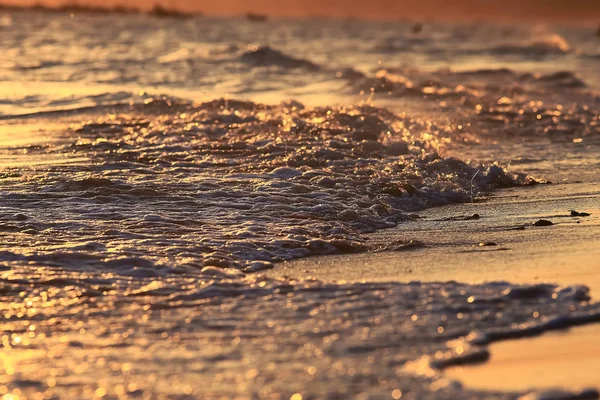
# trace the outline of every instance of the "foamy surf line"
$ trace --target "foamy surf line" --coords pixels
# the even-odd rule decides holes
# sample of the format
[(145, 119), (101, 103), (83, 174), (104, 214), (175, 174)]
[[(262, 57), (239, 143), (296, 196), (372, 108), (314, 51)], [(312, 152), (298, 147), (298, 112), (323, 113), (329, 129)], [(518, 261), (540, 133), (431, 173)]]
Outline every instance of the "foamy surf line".
[[(289, 398), (298, 393), (305, 398), (465, 398), (517, 398), (524, 393), (487, 393), (465, 390), (439, 373), (444, 366), (481, 360), (486, 342), (599, 320), (600, 308), (590, 302), (585, 287), (524, 286), (501, 283), (466, 285), (455, 283), (327, 283), (312, 279), (272, 279), (249, 273), (275, 267), (278, 261), (323, 254), (370, 251), (361, 235), (412, 219), (414, 211), (441, 204), (470, 201), (482, 192), (498, 187), (534, 183), (530, 177), (509, 172), (497, 165), (473, 165), (437, 154), (444, 135), (443, 127), (370, 106), (308, 108), (294, 101), (272, 106), (248, 102), (219, 100), (201, 104), (161, 98), (106, 114), (85, 114), (85, 121), (71, 125), (59, 141), (43, 146), (32, 143), (11, 150), (42, 158), (67, 154), (92, 160), (88, 165), (17, 166), (3, 170), (0, 181), (2, 250), (1, 255), (0, 304), (7, 322), (0, 355), (5, 369), (1, 375), (6, 391), (29, 399), (41, 395), (60, 398), (118, 397), (179, 398)], [(573, 395), (593, 397), (598, 393), (592, 390)]]
[[(10, 209), (24, 215), (20, 221), (7, 213), (4, 218), (14, 232), (28, 231), (38, 240), (35, 252), (10, 250), (13, 259), (32, 261), (57, 253), (78, 255), (90, 248), (89, 264), (128, 257), (132, 248), (149, 249), (135, 252), (151, 265), (166, 268), (215, 266), (253, 271), (272, 267), (272, 263), (300, 257), (367, 250), (360, 234), (390, 227), (412, 216), (410, 212), (445, 203), (472, 201), (478, 193), (498, 187), (536, 183), (531, 177), (508, 172), (500, 166), (469, 165), (457, 159), (442, 157), (436, 153), (442, 129), (371, 106), (353, 107), (307, 108), (295, 101), (276, 106), (224, 100), (200, 104), (164, 99), (129, 107), (128, 111), (97, 117), (91, 121), (69, 129), (63, 142), (41, 146), (27, 146), (28, 155), (46, 157), (62, 154), (92, 159), (90, 166), (58, 166), (45, 169), (12, 171), (21, 179), (11, 179), (3, 194)], [(26, 235), (16, 241), (23, 246), (31, 237)]]

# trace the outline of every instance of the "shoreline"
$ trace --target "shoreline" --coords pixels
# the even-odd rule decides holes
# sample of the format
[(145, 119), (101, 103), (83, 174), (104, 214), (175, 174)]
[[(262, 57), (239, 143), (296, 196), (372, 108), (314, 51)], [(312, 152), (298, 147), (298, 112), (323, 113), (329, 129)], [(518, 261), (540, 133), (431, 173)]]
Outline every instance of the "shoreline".
[[(457, 204), (428, 209), (418, 213), (421, 218), (401, 224), (397, 227), (368, 235), (371, 243), (420, 241), (423, 245), (406, 247), (403, 251), (315, 257), (282, 263), (264, 274), (272, 278), (310, 276), (326, 282), (437, 282), (454, 281), (471, 284), (500, 281), (522, 284), (550, 283), (567, 286), (585, 284), (589, 289), (593, 301), (600, 297), (600, 250), (597, 239), (600, 235), (600, 183), (567, 183), (497, 190), (486, 202)], [(600, 334), (600, 323), (549, 332), (530, 338), (493, 342), (487, 348), (491, 358), (485, 362), (444, 369), (443, 376), (461, 382), (468, 389), (491, 390), (515, 390), (580, 389), (598, 388), (596, 371), (592, 368), (574, 367), (595, 363), (600, 355), (600, 345), (588, 338)], [(566, 360), (561, 356), (565, 351), (580, 354), (579, 358)], [(570, 216), (570, 209), (592, 214), (585, 217)], [(534, 226), (541, 219), (553, 221), (552, 226)], [(479, 219), (470, 219), (475, 214), (479, 214)], [(576, 378), (568, 371), (576, 371)]]
[[(565, 285), (585, 282), (593, 292), (600, 292), (600, 276), (591, 281), (581, 277), (597, 272), (590, 267), (590, 271), (579, 260), (588, 260), (596, 266), (600, 251), (593, 240), (600, 231), (600, 208), (596, 205), (600, 195), (600, 184), (570, 183), (506, 189), (499, 190), (486, 202), (456, 204), (428, 209), (417, 213), (421, 218), (403, 223), (396, 227), (366, 235), (373, 246), (390, 241), (407, 242), (418, 240), (424, 244), (412, 250), (338, 255), (305, 258), (281, 263), (265, 274), (269, 276), (290, 276), (300, 271), (326, 281), (405, 281), (418, 280), (437, 281), (458, 280), (473, 283), (495, 280), (509, 280), (513, 283), (531, 283), (554, 279)], [(569, 214), (570, 209), (591, 213), (589, 217), (574, 217)], [(540, 219), (551, 220), (554, 225), (546, 227), (532, 225)], [(575, 261), (581, 269), (575, 272), (562, 269)], [(442, 268), (436, 261), (442, 259), (446, 265)], [(477, 213), (480, 219), (467, 219)], [(479, 265), (472, 257), (478, 257)], [(444, 259), (443, 255), (453, 256)]]

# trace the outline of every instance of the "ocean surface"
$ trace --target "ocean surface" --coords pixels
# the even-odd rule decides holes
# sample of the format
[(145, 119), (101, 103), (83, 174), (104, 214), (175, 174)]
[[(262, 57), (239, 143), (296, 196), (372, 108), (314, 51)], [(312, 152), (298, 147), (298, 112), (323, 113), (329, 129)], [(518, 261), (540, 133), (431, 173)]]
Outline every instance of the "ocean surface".
[[(443, 376), (444, 366), (483, 360), (487, 342), (600, 319), (600, 306), (590, 302), (586, 287), (524, 286), (503, 282), (469, 286), (456, 282), (324, 283), (309, 276), (286, 279), (265, 278), (259, 273), (287, 260), (312, 256), (373, 251), (396, 251), (410, 244), (394, 242), (373, 249), (365, 238), (370, 234), (416, 218), (423, 209), (452, 203), (482, 201), (493, 190), (551, 182), (598, 181), (600, 138), (600, 40), (593, 27), (561, 26), (339, 21), (327, 20), (249, 22), (243, 19), (175, 18), (30, 12), (0, 13), (0, 310), (3, 315), (0, 352), (0, 395), (7, 399), (102, 398), (187, 399), (380, 399), (519, 398), (526, 393), (472, 392)], [(593, 389), (582, 395), (596, 398)]]

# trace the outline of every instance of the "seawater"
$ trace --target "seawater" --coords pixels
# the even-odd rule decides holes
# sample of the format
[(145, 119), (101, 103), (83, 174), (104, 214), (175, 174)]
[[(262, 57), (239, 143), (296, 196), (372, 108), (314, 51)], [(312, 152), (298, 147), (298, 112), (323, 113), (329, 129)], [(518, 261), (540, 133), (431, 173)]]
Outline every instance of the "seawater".
[[(414, 213), (427, 207), (478, 200), (496, 188), (543, 183), (553, 175), (536, 176), (510, 165), (511, 160), (486, 155), (491, 144), (528, 142), (548, 149), (568, 142), (596, 152), (600, 130), (597, 68), (600, 61), (600, 42), (587, 27), (516, 26), (429, 24), (417, 35), (408, 24), (318, 20), (253, 23), (241, 20), (198, 18), (187, 20), (37, 13), (32, 11), (7, 14), (1, 19), (0, 116), (3, 142), (0, 151), (0, 306), (4, 318), (1, 349), (0, 394), (20, 398), (328, 398), (517, 398), (524, 393), (469, 392), (439, 373), (446, 366), (484, 359), (487, 342), (600, 319), (600, 309), (589, 301), (586, 287), (520, 286), (504, 282), (476, 285), (455, 283), (325, 283), (308, 277), (276, 280), (259, 275), (284, 260), (319, 255), (372, 251), (363, 235), (419, 217)], [(475, 154), (473, 161), (452, 155)]]

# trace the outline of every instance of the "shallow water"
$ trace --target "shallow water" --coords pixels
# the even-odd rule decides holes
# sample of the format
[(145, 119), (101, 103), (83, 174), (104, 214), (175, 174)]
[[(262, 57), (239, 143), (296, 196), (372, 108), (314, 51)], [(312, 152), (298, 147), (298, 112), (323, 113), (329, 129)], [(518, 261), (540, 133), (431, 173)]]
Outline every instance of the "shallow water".
[(74, 16), (16, 13), (2, 27), (0, 71), (0, 238), (0, 305), (5, 318), (0, 355), (0, 393), (30, 398), (289, 398), (296, 392), (307, 398), (518, 398), (522, 393), (471, 392), (439, 375), (441, 367), (481, 359), (487, 342), (598, 320), (600, 311), (584, 287), (526, 286), (504, 283), (472, 285), (455, 283), (327, 283), (305, 277), (295, 280), (260, 277), (256, 272), (278, 267), (278, 262), (307, 256), (374, 251), (364, 235), (417, 218), (416, 212), (432, 206), (482, 200), (486, 193), (500, 187), (527, 185), (565, 177), (556, 171), (561, 152), (570, 148), (593, 171), (600, 130), (596, 73), (600, 50), (588, 28), (428, 25), (422, 34), (411, 33), (408, 25), (325, 21), (274, 21), (264, 24), (212, 19), (160, 20), (138, 17)]
[[(564, 285), (574, 285), (584, 282), (590, 288), (592, 300), (596, 300), (600, 291), (600, 248), (599, 244), (600, 230), (600, 185), (596, 183), (568, 183), (499, 190), (486, 202), (456, 204), (418, 212), (421, 218), (403, 223), (394, 228), (369, 235), (372, 247), (385, 243), (396, 243), (394, 251), (330, 256), (297, 260), (279, 265), (266, 274), (273, 277), (295, 277), (308, 275), (327, 282), (343, 280), (350, 282), (368, 282), (455, 281), (473, 284), (509, 280), (513, 283), (554, 282)], [(599, 335), (600, 324), (526, 338), (492, 343), (487, 349), (489, 360), (482, 353), (479, 362), (444, 369), (444, 375), (462, 382), (467, 388), (485, 390), (519, 390), (596, 387), (598, 382), (597, 370), (586, 366), (597, 364), (599, 347), (594, 339)], [(573, 209), (588, 211), (589, 216), (572, 216), (568, 210)], [(552, 226), (533, 226), (539, 218), (554, 222)]]
[(446, 371), (446, 375), (461, 380), (466, 387), (473, 389), (477, 388), (503, 390), (524, 390), (543, 387), (560, 389), (560, 384), (567, 381), (571, 388), (584, 388), (588, 386), (597, 384), (597, 374), (594, 369), (598, 358), (597, 349), (598, 325), (593, 325), (570, 329), (565, 331), (547, 333), (539, 337), (500, 342), (489, 347), (490, 359), (485, 363), (472, 366), (452, 368)]
[[(598, 88), (600, 81), (596, 72), (600, 56), (600, 44), (592, 27), (571, 27), (532, 25), (506, 26), (474, 23), (469, 25), (425, 24), (422, 32), (414, 34), (411, 23), (320, 20), (308, 21), (275, 20), (262, 24), (239, 20), (199, 18), (187, 20), (155, 19), (139, 16), (103, 16), (21, 13), (14, 13), (1, 28), (3, 37), (0, 49), (5, 56), (0, 61), (0, 78), (3, 82), (0, 113), (4, 115), (142, 100), (135, 96), (139, 91), (197, 99), (213, 100), (224, 96), (249, 99), (270, 98), (272, 103), (291, 98), (307, 97), (312, 105), (333, 105), (325, 103), (333, 93), (345, 103), (363, 91), (367, 97), (373, 88), (377, 99), (387, 97), (390, 91), (393, 98), (428, 98), (446, 102), (479, 100), (481, 92), (494, 91), (493, 102), (506, 95), (515, 101), (523, 91), (534, 91), (537, 97), (571, 89)], [(413, 101), (397, 102), (400, 108)]]

